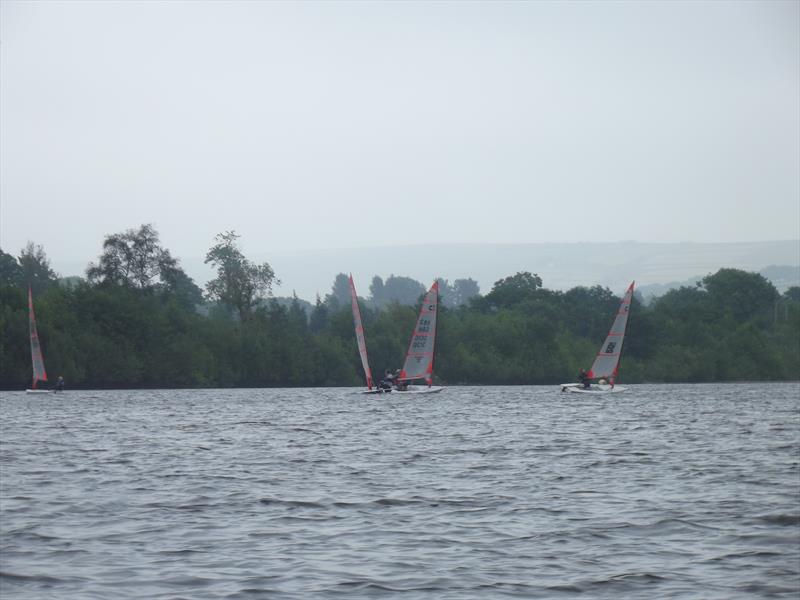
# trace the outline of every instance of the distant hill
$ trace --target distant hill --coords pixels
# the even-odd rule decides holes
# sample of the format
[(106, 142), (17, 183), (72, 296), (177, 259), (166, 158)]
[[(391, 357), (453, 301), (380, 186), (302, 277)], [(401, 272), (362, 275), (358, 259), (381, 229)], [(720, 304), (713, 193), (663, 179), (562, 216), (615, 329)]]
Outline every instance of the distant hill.
[(781, 293), (785, 292), (789, 288), (795, 286), (800, 286), (800, 266), (790, 266), (770, 265), (759, 272), (765, 277), (770, 280)]
[[(798, 283), (789, 270), (800, 268), (800, 239), (786, 241), (729, 243), (642, 243), (638, 242), (541, 244), (440, 244), (337, 249), (248, 255), (252, 260), (269, 262), (282, 282), (273, 292), (279, 296), (290, 296), (294, 293), (313, 304), (318, 293), (323, 297), (330, 292), (334, 278), (340, 272), (353, 274), (359, 294), (365, 297), (369, 295), (369, 285), (374, 274), (385, 278), (392, 274), (410, 277), (428, 286), (437, 276), (450, 280), (470, 277), (478, 281), (482, 293), (488, 292), (495, 281), (519, 271), (530, 271), (540, 275), (546, 288), (568, 289), (577, 285), (603, 285), (620, 294), (633, 279), (640, 290), (655, 284), (670, 286), (704, 276), (726, 267), (762, 272), (781, 290)], [(183, 257), (181, 264), (200, 286), (213, 274), (201, 257)], [(63, 274), (82, 274), (85, 264), (68, 269), (54, 261), (54, 268)]]
[[(495, 281), (519, 271), (531, 271), (541, 275), (545, 287), (552, 289), (568, 289), (577, 285), (604, 285), (619, 293), (634, 279), (638, 287), (699, 278), (725, 267), (759, 272), (773, 265), (785, 265), (781, 269), (800, 268), (800, 241), (711, 244), (682, 243), (666, 244), (628, 242), (601, 244), (453, 244), (347, 249), (253, 257), (269, 261), (284, 284), (276, 293), (289, 295), (292, 291), (313, 302), (317, 292), (323, 295), (329, 292), (335, 275), (340, 272), (353, 273), (360, 294), (367, 297), (372, 276), (405, 275), (428, 285), (437, 277), (451, 280), (470, 277), (479, 282), (482, 294), (488, 292)], [(765, 273), (780, 288), (782, 283)]]
[[(800, 286), (800, 266), (785, 266), (773, 265), (757, 271), (767, 279), (771, 281), (776, 288), (780, 293), (784, 293), (787, 289), (793, 286)], [(643, 285), (638, 287), (638, 292), (645, 301), (661, 296), (673, 289), (684, 287), (694, 287), (706, 275), (698, 275), (682, 281), (659, 284), (655, 284)]]

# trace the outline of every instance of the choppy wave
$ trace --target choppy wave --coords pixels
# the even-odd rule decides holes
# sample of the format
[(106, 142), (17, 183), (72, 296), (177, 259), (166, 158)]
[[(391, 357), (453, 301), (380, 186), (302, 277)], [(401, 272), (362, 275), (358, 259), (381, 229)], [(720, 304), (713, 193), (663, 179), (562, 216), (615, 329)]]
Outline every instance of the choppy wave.
[(347, 389), (69, 392), (54, 400), (10, 393), (0, 395), (0, 597), (28, 599), (71, 598), (372, 598), (392, 596), (432, 599), (497, 598), (797, 598), (800, 591), (800, 407), (796, 385), (633, 386), (623, 395), (574, 399), (545, 387), (450, 388), (434, 396), (398, 399), (365, 397)]

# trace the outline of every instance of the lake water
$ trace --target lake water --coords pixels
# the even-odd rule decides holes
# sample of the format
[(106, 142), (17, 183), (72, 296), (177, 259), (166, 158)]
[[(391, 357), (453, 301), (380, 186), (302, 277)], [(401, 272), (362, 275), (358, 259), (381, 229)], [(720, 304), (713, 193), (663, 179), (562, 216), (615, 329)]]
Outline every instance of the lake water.
[(346, 389), (290, 389), (67, 392), (59, 396), (0, 393), (0, 595), (3, 599), (250, 598), (372, 598), (401, 595), (408, 598), (797, 598), (800, 588), (800, 384), (640, 385), (620, 394), (591, 397), (560, 393), (557, 387), (452, 387), (437, 395), (371, 397)]

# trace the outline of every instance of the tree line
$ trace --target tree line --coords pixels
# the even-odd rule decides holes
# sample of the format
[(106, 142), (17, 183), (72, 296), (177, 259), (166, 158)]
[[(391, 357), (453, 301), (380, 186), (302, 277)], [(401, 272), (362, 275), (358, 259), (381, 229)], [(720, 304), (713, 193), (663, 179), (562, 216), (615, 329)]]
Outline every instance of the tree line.
[[(273, 298), (270, 292), (278, 280), (268, 263), (255, 264), (242, 253), (236, 232), (219, 233), (205, 258), (216, 274), (203, 290), (181, 269), (179, 261), (163, 248), (153, 225), (106, 236), (99, 259), (88, 265), (85, 278), (57, 278), (42, 247), (30, 243), (15, 257), (0, 250), (0, 389), (24, 389), (31, 377), (27, 306), (28, 286), (33, 292), (39, 333), (50, 379), (62, 374), (71, 388), (334, 386), (364, 385), (354, 334), (347, 275), (336, 275), (330, 293), (311, 304), (296, 298)], [(695, 285), (672, 290), (645, 306), (634, 296), (620, 369), (619, 382), (698, 382), (800, 379), (800, 288), (794, 287), (781, 295), (764, 276), (735, 269), (721, 269)], [(621, 298), (608, 288), (579, 286), (567, 291), (547, 290), (538, 274), (523, 272), (502, 278), (483, 296), (473, 279), (440, 280), (441, 297), (434, 380), (447, 384), (554, 384), (574, 380), (579, 369), (590, 365), (611, 324)], [(394, 275), (384, 280), (376, 275), (369, 285), (370, 295), (359, 300), (374, 375), (401, 366), (425, 286), (409, 278)]]

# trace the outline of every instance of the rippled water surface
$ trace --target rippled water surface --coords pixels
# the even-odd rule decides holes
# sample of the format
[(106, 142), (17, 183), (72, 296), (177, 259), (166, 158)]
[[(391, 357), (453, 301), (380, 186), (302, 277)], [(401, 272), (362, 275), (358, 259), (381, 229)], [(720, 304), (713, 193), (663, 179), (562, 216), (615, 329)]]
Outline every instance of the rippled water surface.
[(0, 598), (368, 598), (401, 595), (411, 598), (797, 598), (800, 591), (800, 385), (731, 385), (632, 386), (626, 393), (594, 397), (561, 394), (556, 387), (451, 387), (436, 395), (369, 397), (344, 389), (67, 392), (58, 396), (0, 395)]

